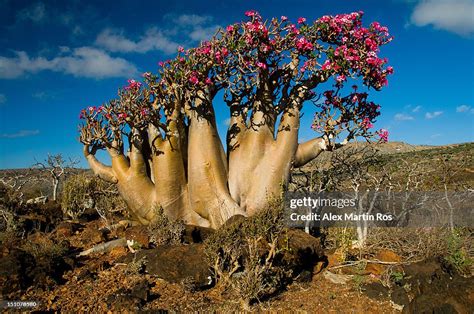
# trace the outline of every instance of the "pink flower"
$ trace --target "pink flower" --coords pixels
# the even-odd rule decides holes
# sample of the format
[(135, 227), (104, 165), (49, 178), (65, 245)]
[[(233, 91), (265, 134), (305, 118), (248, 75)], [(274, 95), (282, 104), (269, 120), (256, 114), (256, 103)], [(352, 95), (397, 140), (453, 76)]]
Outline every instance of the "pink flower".
[(211, 85), (212, 84), (212, 80), (210, 78), (206, 78), (205, 82), (207, 85)]
[(164, 62), (162, 61), (161, 61), (157, 64), (161, 67), (165, 66), (164, 65)]
[(190, 82), (195, 85), (197, 85), (199, 82), (198, 78), (194, 75), (196, 74), (194, 74), (189, 78), (189, 82)]
[(306, 39), (305, 37), (300, 37), (296, 42), (296, 46), (298, 50), (303, 51), (311, 51), (313, 48), (313, 44)]
[(290, 29), (293, 34), (298, 35), (299, 33), (299, 31), (297, 27), (295, 26), (297, 25), (291, 24), (290, 27)]
[(258, 62), (256, 63), (257, 67), (258, 67), (262, 69), (266, 69), (267, 68), (266, 64), (261, 62)]
[(142, 84), (141, 83), (136, 81), (132, 79), (129, 79), (128, 81), (129, 85), (125, 87), (125, 90), (138, 89), (140, 88)]
[(180, 46), (178, 48), (178, 52), (184, 52), (184, 47)]
[(285, 16), (281, 16), (281, 21), (283, 21), (283, 22), (288, 20), (289, 19)]
[(258, 14), (257, 13), (257, 12), (253, 10), (248, 10), (250, 11), (246, 11), (245, 14), (247, 17), (252, 17)]
[(95, 108), (97, 107), (93, 106), (95, 107), (91, 106), (87, 108), (89, 109), (88, 110), (91, 112), (95, 111)]
[(118, 116), (118, 118), (122, 119), (126, 119), (127, 118), (127, 114), (125, 113), (119, 113)]
[(225, 47), (223, 47), (221, 51), (222, 55), (223, 57), (224, 55), (224, 57), (228, 55), (229, 53), (228, 49)]
[(392, 66), (388, 66), (387, 69), (387, 73), (389, 74), (393, 74), (394, 71)]
[(380, 138), (381, 141), (384, 142), (388, 142), (388, 134), (389, 136), (388, 130), (384, 129), (380, 129), (377, 133)]
[(322, 66), (321, 68), (323, 71), (330, 70), (332, 68), (331, 63), (331, 61), (330, 60), (326, 60)]
[(346, 80), (346, 76), (342, 74), (340, 75), (336, 78), (336, 80), (339, 84), (340, 83), (344, 82)]
[(370, 119), (366, 117), (366, 119), (365, 117), (361, 123), (361, 127), (366, 130), (372, 128), (373, 126), (373, 125), (370, 120)]
[(306, 18), (302, 17), (298, 18), (297, 22), (298, 24), (302, 24), (306, 22)]
[(233, 32), (234, 30), (234, 26), (233, 25), (229, 25), (226, 27), (226, 31), (229, 33)]

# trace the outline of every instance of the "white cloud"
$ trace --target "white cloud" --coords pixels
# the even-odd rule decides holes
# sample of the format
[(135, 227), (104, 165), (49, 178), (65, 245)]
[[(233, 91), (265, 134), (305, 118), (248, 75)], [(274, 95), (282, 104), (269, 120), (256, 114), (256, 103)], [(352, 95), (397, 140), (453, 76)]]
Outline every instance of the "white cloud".
[(17, 18), (20, 20), (30, 20), (33, 22), (38, 23), (43, 21), (46, 17), (46, 9), (44, 3), (40, 2), (38, 2), (22, 10), (18, 13)]
[(188, 14), (185, 14), (175, 17), (172, 15), (167, 16), (170, 17), (179, 25), (189, 25), (194, 26), (203, 24), (209, 22), (210, 22), (214, 19), (210, 16), (202, 16), (193, 14), (189, 15)]
[(433, 119), (443, 114), (443, 112), (441, 111), (436, 111), (434, 112), (428, 112), (425, 114), (425, 118), (428, 119)]
[(213, 35), (215, 35), (220, 26), (216, 25), (212, 25), (214, 26), (206, 27), (196, 27), (189, 35), (189, 36), (193, 41), (200, 42), (205, 40), (209, 40), (211, 39)]
[(411, 110), (413, 111), (411, 112), (417, 113), (415, 112), (419, 112), (422, 107), (422, 106), (419, 105), (417, 106)]
[(2, 104), (6, 102), (7, 101), (7, 97), (3, 94), (0, 94), (0, 104)]
[(30, 58), (25, 51), (16, 52), (16, 56), (11, 58), (5, 57), (0, 57), (0, 78), (7, 79), (17, 78), (30, 73), (36, 73), (44, 70), (48, 70), (73, 75), (77, 77), (83, 77), (100, 79), (110, 77), (124, 77), (137, 75), (138, 71), (134, 65), (124, 59), (112, 57), (105, 52), (96, 48), (88, 47), (74, 48), (69, 54), (63, 47), (59, 56), (57, 56), (51, 59), (47, 59), (43, 57)]
[(462, 106), (458, 106), (456, 109), (456, 112), (461, 113), (467, 112), (471, 111), (471, 107), (467, 105), (460, 105)]
[(397, 113), (396, 115), (395, 113), (394, 119), (397, 121), (401, 121), (414, 120), (414, 116), (413, 118), (412, 116), (401, 113)]
[(137, 40), (131, 39), (125, 35), (123, 31), (110, 28), (104, 29), (96, 38), (95, 44), (111, 52), (133, 53), (145, 53), (151, 51), (161, 51), (167, 54), (175, 53), (179, 46), (211, 39), (220, 26), (216, 24), (212, 24), (213, 18), (209, 16), (191, 15), (167, 15), (165, 19), (169, 27), (152, 27), (146, 30), (144, 35), (140, 36)]
[(158, 50), (168, 54), (175, 52), (179, 44), (171, 40), (161, 31), (154, 27), (147, 30), (144, 35), (137, 42), (126, 38), (121, 31), (110, 29), (103, 30), (98, 36), (95, 43), (99, 46), (113, 52), (132, 52), (145, 53), (154, 50)]
[(422, 0), (415, 8), (411, 16), (411, 22), (418, 26), (432, 25), (436, 28), (445, 30), (462, 35), (469, 35), (474, 33), (474, 20), (473, 16), (474, 8), (474, 0)]
[(20, 131), (13, 133), (6, 133), (0, 134), (0, 138), (16, 138), (32, 136), (37, 135), (40, 133), (39, 130), (20, 130)]

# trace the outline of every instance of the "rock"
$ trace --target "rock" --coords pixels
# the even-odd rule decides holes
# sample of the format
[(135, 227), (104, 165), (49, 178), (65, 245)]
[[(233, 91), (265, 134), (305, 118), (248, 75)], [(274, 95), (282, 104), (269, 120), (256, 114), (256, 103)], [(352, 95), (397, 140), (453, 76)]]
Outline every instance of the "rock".
[(402, 258), (394, 252), (390, 250), (384, 249), (382, 250), (381, 250), (375, 255), (375, 259), (376, 259), (383, 262), (389, 262), (398, 263), (402, 261)]
[(139, 244), (140, 244), (140, 246), (144, 248), (148, 248), (150, 240), (148, 230), (146, 226), (134, 226), (127, 228), (125, 231), (125, 238), (128, 240), (133, 240)]
[(32, 278), (28, 275), (35, 264), (34, 258), (32, 255), (14, 248), (8, 256), (0, 257), (0, 280), (1, 294), (5, 296), (10, 293), (19, 291), (25, 289), (32, 284)]
[(349, 275), (335, 274), (326, 270), (323, 273), (324, 278), (335, 284), (345, 284), (352, 279), (352, 276)]
[(127, 263), (133, 260), (140, 260), (145, 257), (145, 270), (148, 274), (157, 276), (171, 283), (180, 283), (192, 280), (198, 288), (203, 288), (211, 284), (211, 275), (210, 270), (206, 262), (206, 257), (203, 244), (191, 244), (189, 245), (176, 245), (178, 246), (164, 245), (151, 249), (138, 251), (135, 257), (129, 255), (125, 260)]
[(374, 282), (369, 284), (363, 285), (363, 289), (362, 289), (367, 296), (373, 299), (382, 300), (384, 300), (388, 295), (388, 289), (385, 287), (379, 282)]
[[(391, 266), (392, 271), (402, 272), (402, 266), (397, 266), (377, 263), (372, 263), (368, 262), (365, 269), (365, 274), (372, 274), (377, 276), (381, 276), (382, 274), (386, 272), (387, 268)], [(382, 262), (391, 263), (398, 263), (402, 261), (401, 257), (392, 251), (384, 249), (381, 250), (375, 255), (374, 260)]]
[(78, 223), (70, 222), (64, 221), (66, 222), (62, 222), (56, 227), (55, 231), (57, 235), (61, 235), (65, 237), (69, 237), (71, 236), (77, 231), (81, 230), (83, 227), (83, 225)]
[(184, 241), (187, 243), (201, 243), (208, 237), (215, 232), (215, 230), (208, 228), (197, 226), (187, 225), (185, 226), (185, 230)]
[(41, 196), (36, 198), (28, 199), (26, 202), (26, 204), (46, 204), (47, 200), (48, 202), (48, 197), (46, 196)]
[(303, 270), (308, 270), (312, 271), (315, 264), (320, 261), (324, 260), (324, 256), (320, 241), (320, 239), (312, 236), (299, 229), (286, 229), (283, 233), (279, 240), (279, 247), (284, 248), (282, 261), (295, 271), (298, 273)]

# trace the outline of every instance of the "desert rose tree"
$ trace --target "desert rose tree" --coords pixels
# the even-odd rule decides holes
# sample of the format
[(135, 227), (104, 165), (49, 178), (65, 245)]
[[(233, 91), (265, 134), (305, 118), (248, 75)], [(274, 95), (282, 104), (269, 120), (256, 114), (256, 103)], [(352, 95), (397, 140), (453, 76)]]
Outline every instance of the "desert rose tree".
[[(379, 55), (379, 47), (392, 40), (387, 29), (376, 22), (365, 28), (362, 24), (362, 12), (332, 16), (324, 16), (310, 24), (302, 17), (294, 25), (284, 16), (265, 21), (256, 11), (247, 11), (247, 21), (230, 25), (196, 48), (186, 50), (180, 47), (176, 58), (160, 63), (157, 74), (144, 73), (144, 84), (130, 79), (127, 86), (119, 90), (118, 98), (98, 107), (89, 107), (81, 112), (80, 140), (84, 145), (84, 153), (94, 173), (105, 180), (116, 183), (133, 216), (145, 225), (154, 220), (159, 205), (171, 219), (182, 219), (189, 224), (217, 228), (234, 215), (252, 215), (266, 206), (270, 197), (279, 193), (288, 182), (291, 168), (303, 166), (325, 150), (333, 150), (358, 137), (370, 138), (376, 134), (383, 140), (388, 139), (386, 130), (371, 132), (372, 124), (379, 113), (379, 106), (368, 100), (368, 94), (359, 88), (379, 90), (387, 83), (387, 76), (394, 71)], [(312, 127), (317, 133), (316, 138), (304, 143), (298, 143), (301, 112), (304, 104), (316, 108)], [(213, 107), (220, 96), (227, 105), (230, 117), (225, 150), (217, 131), (215, 110), (227, 110)], [(106, 149), (111, 158), (111, 166), (104, 165), (94, 156), (98, 149)]]

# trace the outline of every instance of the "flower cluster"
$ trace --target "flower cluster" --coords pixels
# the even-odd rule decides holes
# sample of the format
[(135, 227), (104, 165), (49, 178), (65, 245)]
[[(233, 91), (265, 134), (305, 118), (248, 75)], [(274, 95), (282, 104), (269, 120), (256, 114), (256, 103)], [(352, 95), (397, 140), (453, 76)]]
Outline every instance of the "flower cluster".
[(384, 129), (380, 129), (377, 133), (379, 137), (382, 142), (388, 142), (388, 138), (389, 134), (388, 130)]
[(132, 79), (129, 79), (128, 81), (128, 85), (123, 88), (126, 90), (128, 90), (135, 91), (140, 89), (142, 85), (141, 83)]

